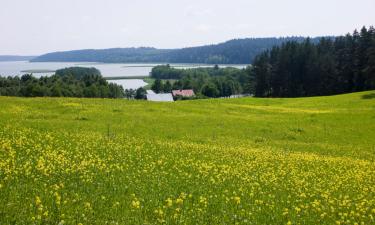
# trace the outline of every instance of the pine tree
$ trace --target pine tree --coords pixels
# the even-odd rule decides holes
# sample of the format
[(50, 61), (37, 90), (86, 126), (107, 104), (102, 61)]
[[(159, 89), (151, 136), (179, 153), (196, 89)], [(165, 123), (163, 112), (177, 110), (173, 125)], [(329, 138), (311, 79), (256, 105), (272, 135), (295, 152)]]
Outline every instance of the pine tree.
[(156, 79), (151, 88), (155, 93), (159, 93), (163, 91), (163, 84), (161, 80), (162, 79)]

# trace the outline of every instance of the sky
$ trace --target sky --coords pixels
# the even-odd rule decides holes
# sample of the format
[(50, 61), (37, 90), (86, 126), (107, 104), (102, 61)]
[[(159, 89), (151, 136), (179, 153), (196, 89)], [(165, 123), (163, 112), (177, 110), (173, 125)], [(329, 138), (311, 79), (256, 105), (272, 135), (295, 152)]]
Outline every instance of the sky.
[(364, 26), (375, 25), (375, 0), (278, 0), (127, 0), (0, 0), (0, 55), (37, 55), (49, 52), (82, 49), (97, 49), (119, 47), (139, 47), (143, 46), (161, 48), (176, 48), (187, 47), (218, 43), (237, 38), (261, 37), (300, 36), (311, 36), (342, 35)]

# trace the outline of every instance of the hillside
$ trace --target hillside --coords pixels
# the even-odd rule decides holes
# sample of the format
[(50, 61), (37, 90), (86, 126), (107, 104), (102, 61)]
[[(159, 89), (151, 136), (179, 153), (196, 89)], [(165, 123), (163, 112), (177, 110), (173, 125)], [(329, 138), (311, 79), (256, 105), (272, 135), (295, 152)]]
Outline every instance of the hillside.
[[(33, 62), (88, 62), (123, 63), (130, 62), (134, 63), (147, 62), (174, 63), (192, 63), (225, 64), (247, 64), (251, 63), (255, 56), (264, 51), (274, 46), (278, 46), (287, 41), (302, 41), (306, 38), (300, 37), (289, 37), (285, 38), (259, 38), (237, 39), (214, 45), (177, 49), (134, 48), (121, 48), (96, 50), (92, 49), (49, 53), (32, 59)], [(315, 42), (320, 38), (315, 38), (311, 40)]]
[(375, 91), (357, 93), (327, 97), (280, 99), (243, 98), (239, 99), (215, 99), (166, 103), (152, 103), (144, 101), (61, 98), (26, 98), (0, 97), (0, 224), (129, 224), (250, 224), (316, 224), (375, 223)]
[[(254, 58), (259, 54), (266, 50), (270, 49), (275, 46), (278, 46), (288, 41), (295, 41), (300, 42), (306, 39), (303, 37), (287, 37), (285, 38), (258, 38), (236, 39), (225, 42), (220, 44), (197, 47), (185, 48), (174, 51), (169, 52), (165, 57), (167, 62), (178, 63), (197, 63), (220, 64), (247, 64), (252, 63)], [(316, 42), (321, 38), (313, 38), (311, 42)]]
[(160, 61), (158, 58), (165, 53), (171, 50), (160, 50), (153, 48), (113, 48), (111, 49), (102, 49), (98, 50), (92, 49), (78, 50), (62, 52), (55, 52), (42, 55), (31, 60), (31, 62), (98, 62), (109, 63), (132, 62), (137, 62), (154, 61), (152, 60)]

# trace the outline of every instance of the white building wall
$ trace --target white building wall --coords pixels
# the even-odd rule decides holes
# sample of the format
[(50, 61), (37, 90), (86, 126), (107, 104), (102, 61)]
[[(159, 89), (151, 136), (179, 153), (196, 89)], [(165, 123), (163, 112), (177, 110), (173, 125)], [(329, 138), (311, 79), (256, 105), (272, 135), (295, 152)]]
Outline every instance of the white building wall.
[(147, 94), (147, 99), (148, 101), (161, 102), (172, 102), (174, 101), (173, 98), (172, 94)]

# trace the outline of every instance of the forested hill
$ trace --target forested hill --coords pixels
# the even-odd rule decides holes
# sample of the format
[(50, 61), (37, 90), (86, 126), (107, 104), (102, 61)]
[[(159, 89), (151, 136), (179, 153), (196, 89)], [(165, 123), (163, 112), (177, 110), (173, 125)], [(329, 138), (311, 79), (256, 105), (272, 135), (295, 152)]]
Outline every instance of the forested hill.
[(31, 60), (33, 62), (100, 62), (109, 63), (132, 62), (149, 62), (154, 60), (158, 61), (162, 60), (159, 58), (166, 53), (170, 52), (172, 50), (164, 50), (152, 48), (140, 47), (142, 48), (122, 48), (100, 49), (91, 49), (79, 50), (60, 52), (55, 52), (42, 55)]
[[(306, 38), (302, 37), (286, 37), (284, 38), (258, 38), (236, 39), (225, 42), (220, 44), (197, 47), (185, 48), (174, 51), (169, 52), (166, 58), (167, 62), (178, 63), (197, 63), (220, 64), (247, 64), (252, 63), (253, 60), (258, 54), (275, 46), (278, 46), (285, 42), (292, 41), (302, 42)], [(315, 38), (311, 40), (316, 43), (321, 38)]]
[[(174, 49), (138, 48), (120, 48), (96, 50), (92, 49), (49, 53), (30, 60), (36, 62), (92, 62), (121, 63), (129, 62), (133, 63), (138, 62), (179, 63), (198, 63), (221, 64), (248, 64), (252, 62), (256, 55), (266, 50), (279, 45), (288, 41), (296, 41), (301, 42), (306, 38), (302, 37), (288, 37), (284, 38), (259, 38), (237, 39), (214, 45), (210, 45), (178, 49)], [(315, 38), (311, 40), (316, 43), (320, 38)]]

